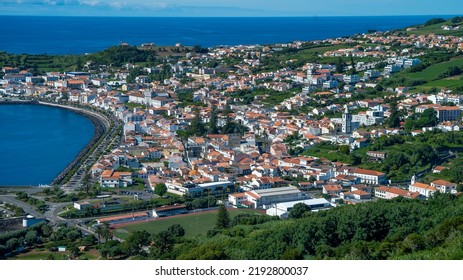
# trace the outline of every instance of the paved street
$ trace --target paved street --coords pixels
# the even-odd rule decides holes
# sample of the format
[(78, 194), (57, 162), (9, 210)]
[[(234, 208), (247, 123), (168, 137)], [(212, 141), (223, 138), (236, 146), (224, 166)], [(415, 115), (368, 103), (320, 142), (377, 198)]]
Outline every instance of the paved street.
[(15, 196), (16, 195), (1, 195), (0, 198), (0, 200), (4, 201), (4, 203), (7, 203), (19, 206), (28, 214), (32, 215), (38, 218), (45, 218), (45, 216), (37, 211), (36, 211), (34, 207), (26, 203), (16, 199)]

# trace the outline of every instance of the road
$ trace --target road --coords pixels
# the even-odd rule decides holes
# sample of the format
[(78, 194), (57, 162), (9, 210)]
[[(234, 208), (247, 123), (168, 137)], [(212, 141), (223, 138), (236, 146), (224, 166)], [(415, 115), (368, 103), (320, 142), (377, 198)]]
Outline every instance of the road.
[[(93, 152), (85, 160), (79, 167), (77, 171), (76, 171), (68, 182), (62, 186), (65, 193), (70, 193), (76, 191), (82, 187), (82, 182), (85, 176), (86, 169), (100, 159), (97, 157), (98, 153), (102, 155), (106, 148), (114, 146), (115, 142), (120, 142), (120, 139), (118, 139), (118, 131), (116, 130), (116, 126), (118, 123), (116, 119), (115, 121), (116, 125), (115, 124), (110, 131), (103, 140)], [(107, 125), (106, 129), (110, 128), (109, 127), (109, 121), (107, 120)]]
[(37, 218), (45, 218), (45, 216), (37, 211), (34, 207), (26, 203), (16, 199), (14, 195), (1, 195), (0, 198), (2, 200), (6, 203), (7, 203), (19, 206), (20, 207), (28, 214), (35, 216)]

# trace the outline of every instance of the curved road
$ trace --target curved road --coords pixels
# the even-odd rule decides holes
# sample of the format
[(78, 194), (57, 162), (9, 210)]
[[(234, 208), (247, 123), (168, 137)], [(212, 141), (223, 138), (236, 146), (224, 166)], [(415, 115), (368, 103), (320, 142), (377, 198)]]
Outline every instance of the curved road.
[(1, 196), (0, 196), (2, 201), (3, 200), (6, 203), (12, 204), (20, 207), (28, 214), (35, 216), (37, 218), (45, 218), (45, 216), (37, 211), (34, 207), (29, 204), (26, 203), (16, 199), (14, 195), (3, 195)]

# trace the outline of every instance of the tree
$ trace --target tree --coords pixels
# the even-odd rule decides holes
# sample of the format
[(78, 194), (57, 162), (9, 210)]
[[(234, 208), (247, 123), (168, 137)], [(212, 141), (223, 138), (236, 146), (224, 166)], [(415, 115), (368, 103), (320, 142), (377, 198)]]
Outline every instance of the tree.
[(81, 245), (86, 246), (90, 246), (95, 245), (96, 241), (97, 243), (97, 239), (94, 234), (90, 234), (86, 236), (81, 240)]
[(217, 109), (214, 105), (212, 108), (209, 125), (209, 133), (211, 134), (215, 134), (219, 133), (219, 130), (217, 124), (218, 120), (218, 116)]
[(189, 138), (190, 134), (189, 131), (185, 130), (177, 130), (176, 133), (179, 138), (185, 141)]
[(208, 53), (209, 50), (206, 48), (204, 48), (199, 45), (195, 45), (192, 50), (193, 52), (198, 53)]
[(298, 219), (303, 217), (305, 213), (311, 211), (310, 206), (309, 206), (304, 203), (296, 203), (290, 211), (288, 217), (294, 219)]
[(108, 256), (112, 258), (114, 258), (117, 256), (125, 255), (121, 248), (121, 244), (119, 241), (115, 240), (111, 240), (103, 244), (99, 245), (99, 251), (103, 258), (107, 258)]
[(92, 185), (90, 183), (91, 175), (90, 177), (90, 172), (85, 172), (85, 174), (82, 180), (82, 184), (85, 190), (85, 192), (88, 196), (89, 195), (91, 188)]
[(167, 230), (168, 233), (175, 237), (180, 237), (185, 235), (185, 231), (183, 227), (179, 224), (174, 224), (170, 226), (169, 226)]
[(229, 215), (227, 210), (223, 204), (221, 204), (218, 209), (217, 216), (217, 218), (215, 228), (218, 229), (224, 229), (229, 227), (230, 225), (230, 220)]
[(98, 239), (98, 243), (101, 243), (101, 237), (104, 231), (103, 227), (100, 225), (101, 226), (97, 226), (95, 230), (95, 234), (96, 234)]
[(29, 230), (26, 234), (24, 238), (25, 243), (29, 246), (33, 246), (37, 241), (38, 237), (37, 236), (37, 232), (34, 230)]
[(112, 234), (110, 228), (110, 226), (108, 222), (104, 222), (102, 226), (101, 225), (102, 230), (101, 235), (105, 240), (105, 242), (106, 242), (111, 239), (112, 239)]
[(238, 133), (242, 135), (249, 130), (246, 126), (244, 126), (236, 122), (231, 120), (230, 116), (227, 116), (226, 123), (221, 129), (221, 133), (224, 134)]
[(131, 256), (142, 254), (142, 247), (147, 246), (149, 245), (151, 237), (149, 233), (145, 230), (141, 231), (137, 231), (132, 234), (128, 237), (126, 238), (125, 242), (121, 243), (122, 248), (121, 246), (123, 252), (128, 255)]
[(312, 183), (316, 181), (316, 177), (312, 175), (310, 175), (309, 180), (310, 183)]
[(80, 253), (80, 249), (74, 244), (73, 244), (69, 247), (69, 251), (71, 252), (71, 257), (74, 259), (78, 257)]
[(343, 145), (339, 146), (338, 150), (341, 154), (348, 155), (350, 154), (350, 149), (348, 145)]
[(167, 192), (167, 188), (165, 183), (159, 183), (155, 185), (155, 193), (161, 197)]
[(405, 127), (407, 130), (420, 129), (424, 127), (433, 127), (437, 125), (438, 124), (438, 120), (437, 113), (434, 109), (426, 109), (421, 115), (415, 114), (414, 114), (407, 118), (405, 123)]
[(339, 74), (340, 73), (344, 72), (344, 67), (345, 69), (346, 64), (342, 58), (340, 57), (338, 57), (336, 64), (336, 70)]
[(352, 75), (356, 74), (357, 73), (354, 60), (352, 53), (350, 56), (351, 67), (352, 67), (351, 71)]
[(439, 120), (437, 116), (437, 112), (433, 109), (427, 109), (422, 113), (421, 118), (426, 118), (426, 126), (433, 126), (437, 125)]
[(159, 257), (171, 251), (175, 242), (174, 238), (170, 232), (167, 231), (163, 231), (153, 236), (153, 246), (150, 253), (155, 257)]
[(397, 103), (394, 101), (390, 104), (391, 108), (390, 106), (391, 113), (388, 119), (387, 123), (390, 127), (394, 128), (398, 128), (400, 125), (400, 113), (397, 108)]
[(441, 18), (435, 18), (431, 19), (425, 22), (424, 25), (425, 26), (427, 26), (441, 23), (445, 22), (445, 19)]
[(190, 135), (201, 136), (202, 136), (205, 134), (206, 130), (202, 121), (199, 110), (198, 108), (195, 108), (194, 115), (194, 117), (187, 131), (188, 131)]
[(6, 241), (6, 247), (10, 250), (12, 251), (13, 250), (20, 245), (19, 240), (18, 238), (11, 238)]
[(283, 254), (280, 259), (285, 260), (302, 260), (304, 259), (303, 255), (300, 250), (295, 248), (291, 248), (291, 249), (286, 250)]

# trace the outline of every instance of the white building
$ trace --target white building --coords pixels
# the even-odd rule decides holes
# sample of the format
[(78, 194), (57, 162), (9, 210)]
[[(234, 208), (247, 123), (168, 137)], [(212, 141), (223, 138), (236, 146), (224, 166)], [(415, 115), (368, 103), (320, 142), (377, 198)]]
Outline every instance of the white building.
[(253, 208), (267, 208), (271, 205), (277, 203), (301, 200), (304, 196), (302, 192), (298, 188), (290, 186), (291, 187), (281, 187), (266, 189), (262, 189), (250, 191), (244, 193), (240, 193), (230, 194), (228, 199), (230, 203), (236, 207), (241, 206), (245, 206)]
[(421, 195), (427, 198), (428, 198), (434, 193), (437, 191), (437, 188), (429, 185), (418, 182), (413, 182), (413, 180), (411, 185), (410, 183), (409, 190), (411, 192), (417, 192)]
[(329, 209), (335, 206), (323, 198), (319, 198), (317, 199), (310, 199), (294, 201), (274, 204), (273, 207), (266, 210), (266, 214), (272, 216), (278, 216), (281, 218), (287, 218), (289, 213), (293, 207), (297, 204), (302, 203), (308, 205), (312, 211), (316, 211)]
[(220, 193), (229, 192), (233, 187), (233, 183), (230, 181), (220, 181), (218, 182), (214, 182), (199, 184), (186, 184), (174, 183), (166, 182), (167, 191), (174, 194), (183, 195), (200, 196), (203, 194), (207, 194), (211, 193), (213, 195)]

